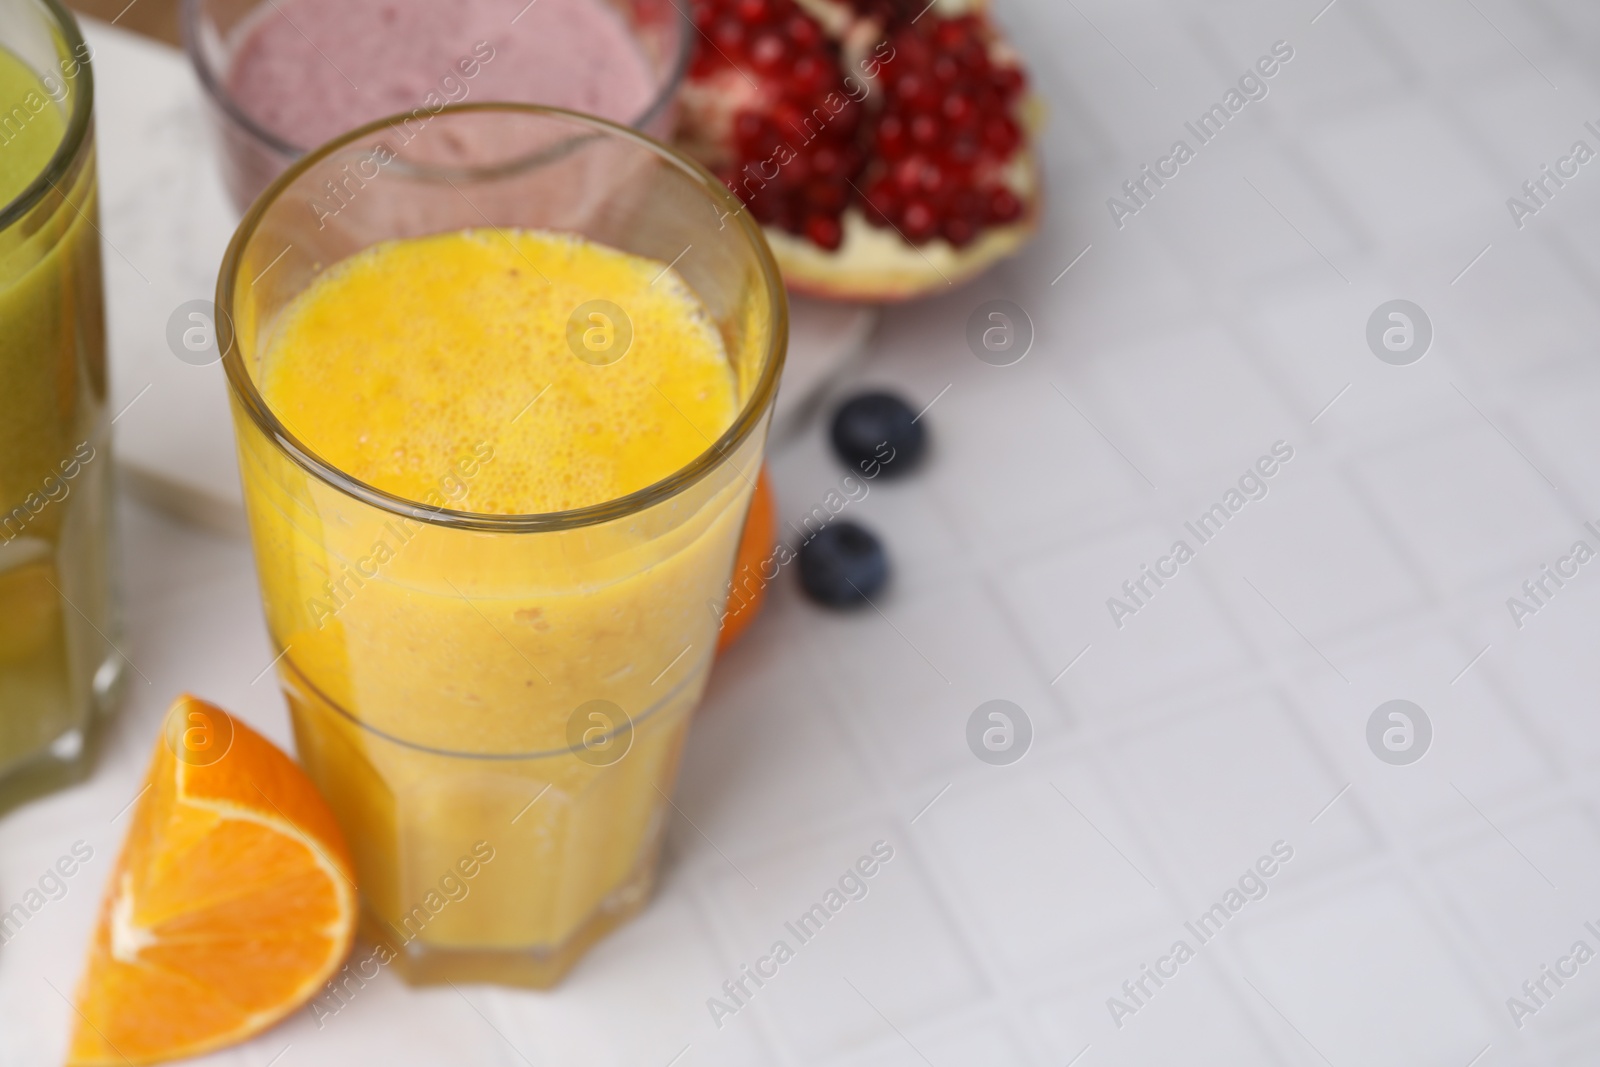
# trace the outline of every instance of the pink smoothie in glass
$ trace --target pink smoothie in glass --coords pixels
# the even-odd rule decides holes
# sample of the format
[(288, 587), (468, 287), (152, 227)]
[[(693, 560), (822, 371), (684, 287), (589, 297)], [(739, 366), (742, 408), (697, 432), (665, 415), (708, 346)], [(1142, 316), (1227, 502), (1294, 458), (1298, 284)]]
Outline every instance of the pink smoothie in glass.
[(473, 100), (537, 103), (574, 109), (628, 124), (650, 108), (661, 82), (622, 15), (602, 0), (343, 0), (273, 0), (239, 43), (227, 76), (229, 94), (248, 115), (282, 139), (305, 150), (364, 123), (420, 107)]

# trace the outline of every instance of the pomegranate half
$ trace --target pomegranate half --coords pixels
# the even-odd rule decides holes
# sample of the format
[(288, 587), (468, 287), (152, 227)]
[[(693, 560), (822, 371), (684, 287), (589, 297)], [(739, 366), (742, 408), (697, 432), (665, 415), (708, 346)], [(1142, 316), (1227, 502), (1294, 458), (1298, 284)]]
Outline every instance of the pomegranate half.
[(944, 0), (693, 0), (700, 41), (683, 94), (680, 144), (716, 172), (764, 228), (790, 288), (810, 295), (876, 302), (908, 299), (964, 281), (1020, 247), (1038, 227), (1042, 183), (1030, 136), (1036, 111), (1019, 58), (978, 4)]

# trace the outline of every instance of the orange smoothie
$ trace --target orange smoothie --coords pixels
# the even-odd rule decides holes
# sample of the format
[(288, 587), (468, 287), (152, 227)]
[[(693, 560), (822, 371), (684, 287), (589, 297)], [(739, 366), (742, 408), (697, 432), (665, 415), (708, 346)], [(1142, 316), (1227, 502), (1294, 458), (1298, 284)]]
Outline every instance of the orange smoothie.
[(452, 976), (426, 964), (431, 949), (494, 968), (508, 981), (546, 985), (592, 940), (644, 902), (688, 715), (701, 694), (716, 639), (715, 602), (726, 584), (759, 461), (759, 442), (737, 453), (735, 477), (706, 477), (675, 496), (614, 521), (517, 534), (472, 529), (471, 515), (547, 515), (614, 501), (663, 480), (708, 450), (739, 414), (740, 385), (717, 327), (687, 283), (668, 265), (571, 236), (532, 231), (475, 230), (379, 243), (325, 270), (263, 330), (258, 379), (262, 398), (304, 447), (362, 484), (425, 507), (469, 514), (454, 529), (378, 510), (343, 493), (312, 485), (264, 438), (240, 437), (240, 457), (267, 611), (303, 761), (339, 816), (355, 854), (370, 929), (420, 981)]

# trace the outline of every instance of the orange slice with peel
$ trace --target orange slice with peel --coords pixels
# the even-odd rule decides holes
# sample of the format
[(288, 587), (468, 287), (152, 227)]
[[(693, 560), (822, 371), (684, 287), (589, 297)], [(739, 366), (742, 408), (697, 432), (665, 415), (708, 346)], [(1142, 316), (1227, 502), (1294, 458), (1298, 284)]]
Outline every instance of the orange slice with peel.
[(210, 1051), (247, 1039), (278, 1022), (311, 998), (337, 970), (350, 949), (356, 925), (357, 901), (351, 857), (330, 809), (301, 769), (272, 743), (215, 706), (186, 695), (174, 702), (133, 812), (127, 838), (109, 884), (78, 996), (68, 1067), (157, 1063)]
[(731, 590), (717, 644), (717, 652), (722, 652), (733, 644), (754, 619), (762, 604), (768, 579), (763, 576), (761, 568), (771, 554), (776, 541), (776, 512), (768, 469), (763, 466), (752, 497), (736, 558)]

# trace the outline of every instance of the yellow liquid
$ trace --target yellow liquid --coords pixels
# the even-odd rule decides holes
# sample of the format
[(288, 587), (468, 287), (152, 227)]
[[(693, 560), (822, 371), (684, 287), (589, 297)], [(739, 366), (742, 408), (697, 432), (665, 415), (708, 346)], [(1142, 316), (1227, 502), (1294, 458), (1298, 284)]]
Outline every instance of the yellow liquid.
[[(642, 901), (688, 713), (700, 695), (715, 639), (715, 613), (731, 567), (759, 450), (743, 455), (748, 477), (707, 478), (671, 501), (616, 522), (557, 533), (482, 533), (399, 519), (339, 494), (303, 486), (269, 448), (241, 438), (241, 461), (267, 607), (304, 762), (335, 807), (355, 851), (369, 913), (388, 942), (423, 949), (556, 955)], [(326, 271), (285, 309), (268, 337), (257, 377), (268, 406), (319, 456), (366, 484), (425, 505), (480, 513), (537, 514), (601, 503), (652, 485), (701, 455), (733, 422), (741, 398), (717, 328), (683, 280), (663, 264), (570, 237), (533, 232), (471, 231), (378, 244)], [(579, 357), (568, 337), (573, 310), (598, 299), (624, 309), (633, 334), (624, 356), (606, 364)], [(456, 872), (481, 841), (495, 855), (467, 882)], [(592, 752), (573, 741), (624, 729)], [(582, 317), (576, 343), (603, 325)]]
[(0, 45), (0, 207), (8, 204), (39, 176), (61, 142), (66, 123), (61, 112), (36, 74), (7, 49)]
[[(14, 798), (4, 781), (11, 772), (73, 760), (84, 751), (97, 696), (93, 676), (112, 653), (103, 634), (112, 631), (107, 564), (109, 459), (104, 422), (105, 374), (99, 239), (91, 221), (95, 213), (95, 170), (91, 155), (81, 167), (57, 176), (57, 187), (18, 221), (0, 232), (0, 808)], [(0, 208), (10, 204), (40, 176), (60, 146), (67, 123), (62, 109), (28, 65), (0, 46)]]
[[(717, 330), (682, 280), (659, 263), (571, 237), (529, 232), (474, 231), (395, 242), (374, 247), (329, 271), (288, 311), (263, 362), (262, 393), (270, 406), (327, 461), (359, 480), (415, 502), (443, 492), (457, 461), (490, 443), (495, 453), (450, 505), (457, 510), (521, 515), (564, 511), (616, 499), (664, 478), (704, 452), (736, 415), (736, 385)], [(573, 310), (597, 299), (610, 300), (628, 315), (634, 339), (619, 360), (598, 365), (577, 357), (566, 336)], [(609, 358), (607, 323), (581, 322), (599, 359)]]

